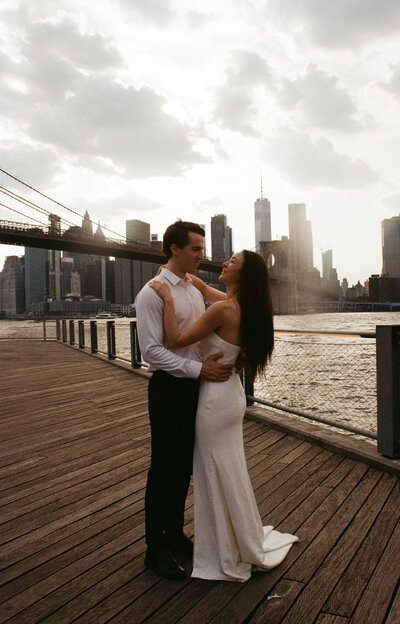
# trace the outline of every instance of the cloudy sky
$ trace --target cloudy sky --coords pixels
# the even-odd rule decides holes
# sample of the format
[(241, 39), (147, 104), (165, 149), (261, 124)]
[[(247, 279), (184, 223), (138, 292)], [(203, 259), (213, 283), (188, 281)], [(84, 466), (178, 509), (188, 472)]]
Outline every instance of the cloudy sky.
[[(261, 171), (265, 196), (271, 201), (273, 239), (288, 234), (287, 203), (305, 202), (313, 230), (315, 266), (321, 267), (321, 249), (331, 248), (340, 279), (347, 277), (351, 284), (381, 271), (380, 220), (400, 213), (400, 37), (400, 3), (396, 0), (119, 0), (2, 0), (0, 11), (0, 167), (82, 214), (87, 209), (93, 219), (123, 234), (126, 219), (135, 218), (150, 222), (152, 231), (161, 235), (167, 225), (179, 217), (208, 224), (212, 215), (224, 212), (234, 231), (234, 249), (255, 248), (253, 203), (260, 194)], [(0, 185), (28, 197), (48, 209), (57, 209), (0, 173)], [(0, 246), (0, 269), (6, 255), (23, 254), (23, 248)], [(0, 219), (27, 220), (0, 206)], [(0, 201), (30, 215), (34, 214), (1, 194)], [(78, 224), (79, 219), (59, 208), (57, 212)]]

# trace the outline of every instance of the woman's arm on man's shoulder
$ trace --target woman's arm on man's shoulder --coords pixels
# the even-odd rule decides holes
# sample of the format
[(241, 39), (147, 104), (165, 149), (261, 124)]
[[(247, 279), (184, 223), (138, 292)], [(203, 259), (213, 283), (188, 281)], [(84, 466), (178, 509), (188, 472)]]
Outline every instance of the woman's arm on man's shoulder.
[(224, 301), (227, 297), (226, 293), (223, 292), (215, 288), (210, 286), (198, 277), (194, 275), (190, 274), (193, 284), (200, 292), (204, 298), (213, 303), (220, 301)]

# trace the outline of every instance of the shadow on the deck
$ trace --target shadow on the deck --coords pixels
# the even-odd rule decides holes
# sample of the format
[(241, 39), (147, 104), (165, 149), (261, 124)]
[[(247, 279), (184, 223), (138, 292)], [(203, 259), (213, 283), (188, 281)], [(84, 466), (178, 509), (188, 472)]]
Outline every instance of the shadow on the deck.
[[(150, 440), (147, 413), (147, 380), (57, 343), (2, 341), (0, 364), (1, 487), (3, 503), (1, 513), (1, 591), (0, 622), (27, 624), (116, 623), (249, 624), (345, 624), (398, 624), (400, 620), (399, 560), (400, 534), (399, 511), (399, 483), (396, 477), (246, 419), (244, 431), (249, 470), (263, 522), (298, 535), (301, 541), (293, 546), (286, 560), (272, 572), (254, 574), (246, 584), (192, 580), (181, 583), (163, 580), (144, 568), (144, 492)], [(190, 493), (186, 514), (186, 533), (193, 535), (193, 507)], [(267, 599), (276, 593), (284, 597)]]

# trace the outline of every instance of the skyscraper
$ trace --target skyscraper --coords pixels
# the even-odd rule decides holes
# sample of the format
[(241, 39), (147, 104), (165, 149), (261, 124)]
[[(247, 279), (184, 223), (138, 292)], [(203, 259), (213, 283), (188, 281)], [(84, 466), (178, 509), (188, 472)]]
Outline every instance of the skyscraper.
[[(133, 303), (136, 296), (141, 289), (154, 275), (153, 268), (153, 263), (137, 260), (133, 260), (121, 258), (116, 258), (115, 263), (115, 302), (126, 305)], [(126, 236), (127, 242), (132, 241), (150, 245), (150, 224), (139, 220), (135, 219), (126, 221)]]
[(390, 277), (400, 277), (400, 216), (396, 216), (389, 219), (383, 220), (381, 224), (382, 240), (382, 252), (383, 262), (382, 275)]
[(24, 284), (23, 267), (21, 258), (14, 256), (10, 256), (6, 258), (3, 270), (0, 274), (1, 300), (1, 308), (2, 312), (12, 315), (19, 314), (24, 311)]
[(92, 222), (89, 215), (88, 211), (86, 209), (82, 223), (82, 230), (84, 233), (92, 236), (93, 234), (93, 229)]
[(150, 224), (136, 219), (131, 220), (126, 220), (126, 238), (128, 242), (130, 240), (146, 244), (150, 244)]
[(260, 241), (271, 241), (272, 237), (271, 232), (271, 208), (269, 200), (263, 196), (262, 180), (261, 183), (261, 197), (257, 199), (254, 205), (255, 231), (255, 247), (258, 252), (260, 249)]
[(26, 311), (30, 311), (31, 305), (34, 303), (46, 302), (48, 295), (49, 251), (46, 249), (26, 247), (25, 250), (25, 305)]
[(289, 238), (294, 242), (295, 250), (295, 264), (297, 272), (309, 271), (313, 269), (313, 248), (311, 222), (306, 220), (306, 205), (302, 203), (288, 205), (289, 217)]
[(333, 254), (332, 249), (328, 249), (330, 250), (323, 251), (322, 254), (322, 275), (323, 279), (330, 280), (331, 276), (331, 272), (333, 267)]
[(212, 257), (213, 260), (225, 260), (231, 257), (233, 248), (232, 235), (232, 231), (231, 227), (227, 225), (227, 217), (223, 214), (218, 214), (211, 218), (211, 235)]

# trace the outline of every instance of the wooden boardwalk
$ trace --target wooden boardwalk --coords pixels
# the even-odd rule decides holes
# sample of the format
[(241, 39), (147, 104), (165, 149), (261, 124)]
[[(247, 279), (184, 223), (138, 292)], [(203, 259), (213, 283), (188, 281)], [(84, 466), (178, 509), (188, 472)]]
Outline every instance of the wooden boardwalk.
[[(399, 483), (397, 477), (247, 419), (244, 425), (245, 445), (251, 479), (264, 522), (300, 536), (284, 562), (270, 573), (256, 573), (246, 584), (192, 580), (180, 583), (163, 580), (144, 568), (144, 496), (150, 437), (147, 414), (147, 380), (57, 343), (0, 341), (1, 512), (0, 521), (1, 553), (0, 622), (15, 624), (72, 624), (139, 624), (275, 624), (396, 624), (400, 623), (399, 554), (400, 550)], [(193, 535), (193, 507), (190, 493), (186, 513), (186, 533)], [(190, 571), (190, 560), (183, 565)], [(269, 598), (277, 593), (283, 598)]]

